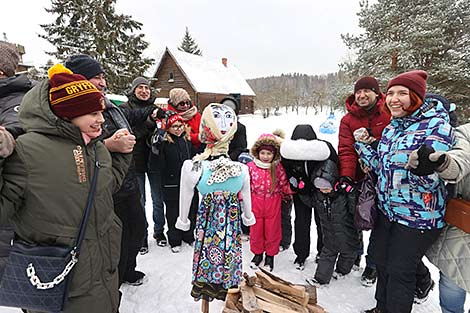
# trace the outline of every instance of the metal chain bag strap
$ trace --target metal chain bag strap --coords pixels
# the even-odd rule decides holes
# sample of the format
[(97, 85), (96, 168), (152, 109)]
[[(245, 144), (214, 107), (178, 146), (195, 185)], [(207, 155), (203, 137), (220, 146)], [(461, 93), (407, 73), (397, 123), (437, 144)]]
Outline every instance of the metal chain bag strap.
[(96, 156), (95, 168), (85, 210), (74, 247), (62, 246), (49, 246), (33, 245), (14, 239), (4, 273), (0, 282), (0, 306), (16, 307), (34, 311), (49, 312), (61, 312), (67, 298), (68, 290), (68, 283), (72, 269), (78, 261), (80, 247), (84, 237), (96, 188), (99, 166), (98, 158)]

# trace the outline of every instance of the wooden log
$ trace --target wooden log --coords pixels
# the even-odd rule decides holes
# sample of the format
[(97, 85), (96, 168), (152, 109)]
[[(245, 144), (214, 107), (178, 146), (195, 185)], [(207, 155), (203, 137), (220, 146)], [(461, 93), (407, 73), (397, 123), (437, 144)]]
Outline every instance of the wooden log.
[(294, 284), (288, 281), (284, 280), (281, 278), (275, 275), (261, 267), (258, 268), (262, 271), (261, 272), (268, 276), (272, 279), (276, 281), (286, 285), (290, 285), (293, 286)]
[(317, 289), (315, 286), (307, 285), (309, 286), (304, 286), (309, 296), (308, 304), (316, 304), (317, 302)]
[[(298, 311), (293, 310), (287, 307), (284, 307), (277, 304), (270, 303), (261, 299), (258, 299), (258, 305), (264, 312), (277, 313), (298, 313)], [(309, 312), (307, 310), (303, 312)]]
[(225, 307), (222, 312), (223, 313), (241, 313), (241, 311), (227, 308), (228, 307)]
[(248, 313), (262, 313), (262, 310), (258, 307), (257, 302), (257, 300), (252, 287), (247, 286), (245, 282), (243, 281), (240, 288), (243, 307), (243, 312)]
[(226, 299), (226, 303), (230, 302), (235, 303), (237, 303), (241, 297), (240, 290), (237, 286), (237, 288), (229, 288), (227, 292)]
[(307, 303), (304, 305), (299, 304), (279, 295), (273, 293), (268, 290), (256, 286), (252, 288), (258, 300), (261, 299), (265, 301), (278, 306), (287, 308), (292, 311), (295, 312), (307, 313), (308, 311), (305, 307)]
[(242, 312), (236, 305), (235, 303), (230, 300), (226, 300), (225, 304), (225, 308), (223, 308), (227, 310), (227, 312), (224, 311), (224, 313), (231, 313), (238, 312)]
[(324, 309), (320, 306), (317, 304), (308, 304), (307, 307), (309, 313), (326, 313), (325, 309)]
[(243, 276), (247, 285), (251, 287), (255, 285), (257, 283), (257, 279), (256, 276), (251, 276), (251, 277), (245, 272), (244, 271)]
[(303, 303), (306, 296), (305, 286), (295, 285), (288, 282), (286, 284), (282, 282), (274, 280), (268, 275), (264, 274), (264, 272), (256, 272), (257, 277), (258, 279), (258, 283), (264, 288), (274, 292), (279, 293), (283, 295), (288, 295), (293, 297), (300, 298), (301, 303)]

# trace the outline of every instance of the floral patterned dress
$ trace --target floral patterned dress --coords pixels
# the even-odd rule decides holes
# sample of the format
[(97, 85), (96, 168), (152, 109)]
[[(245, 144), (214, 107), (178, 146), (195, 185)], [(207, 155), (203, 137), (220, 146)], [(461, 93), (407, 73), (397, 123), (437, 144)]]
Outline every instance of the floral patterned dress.
[(197, 215), (196, 226), (196, 238), (194, 251), (193, 264), (192, 288), (191, 295), (198, 300), (203, 295), (221, 300), (225, 300), (227, 289), (239, 285), (241, 281), (242, 275), (241, 216), (241, 209), (238, 194), (243, 185), (244, 175), (229, 178), (223, 182), (208, 183), (209, 178), (213, 172), (208, 167), (210, 161), (202, 161), (202, 174), (197, 187), (202, 196)]

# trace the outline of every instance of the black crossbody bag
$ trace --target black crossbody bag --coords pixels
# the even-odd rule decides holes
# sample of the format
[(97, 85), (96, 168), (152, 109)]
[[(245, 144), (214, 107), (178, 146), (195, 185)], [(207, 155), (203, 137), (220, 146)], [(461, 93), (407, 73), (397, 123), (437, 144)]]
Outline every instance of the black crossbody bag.
[(32, 245), (19, 240), (14, 240), (11, 249), (3, 275), (0, 282), (0, 306), (15, 307), (29, 310), (54, 313), (62, 311), (68, 294), (68, 283), (70, 279), (72, 269), (78, 261), (81, 244), (84, 238), (97, 184), (98, 173), (100, 165), (97, 157), (96, 157), (94, 174), (84, 213), (74, 247), (62, 246), (50, 246)]

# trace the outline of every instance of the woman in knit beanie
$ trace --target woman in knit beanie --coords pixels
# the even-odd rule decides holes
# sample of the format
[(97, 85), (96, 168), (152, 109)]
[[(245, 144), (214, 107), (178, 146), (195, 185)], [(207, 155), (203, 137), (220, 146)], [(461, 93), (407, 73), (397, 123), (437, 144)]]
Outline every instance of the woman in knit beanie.
[[(196, 241), (194, 247), (192, 289), (191, 294), (196, 300), (225, 299), (228, 288), (239, 285), (242, 278), (242, 267), (241, 222), (248, 226), (252, 225), (256, 222), (251, 210), (250, 179), (247, 166), (238, 162), (231, 161), (227, 155), (229, 142), (236, 130), (236, 116), (233, 110), (227, 106), (213, 102), (204, 109), (200, 129), (200, 139), (206, 146), (204, 153), (197, 155), (191, 160), (186, 160), (183, 164), (181, 171), (180, 200), (180, 211), (175, 227), (186, 232), (190, 227), (189, 215), (194, 186), (202, 196), (196, 216)], [(239, 193), (243, 199), (243, 211), (240, 204)]]
[[(17, 138), (15, 150), (11, 156), (0, 163), (2, 176), (0, 192), (2, 207), (2, 214), (13, 223), (16, 239), (31, 245), (47, 246), (54, 245), (72, 248), (77, 237), (92, 183), (92, 177), (97, 173), (96, 189), (87, 223), (86, 234), (76, 263), (67, 277), (68, 294), (62, 312), (114, 313), (118, 311), (119, 301), (117, 261), (120, 255), (121, 224), (114, 212), (113, 195), (119, 188), (131, 161), (131, 154), (110, 153), (101, 141), (96, 138), (101, 132), (102, 114), (104, 104), (101, 92), (81, 75), (74, 74), (62, 65), (56, 65), (49, 70), (49, 78), (39, 83), (24, 96), (19, 112), (19, 119), (25, 133)], [(30, 312), (39, 311), (25, 303), (22, 307)], [(41, 293), (35, 293), (30, 298), (41, 298)], [(0, 284), (7, 284), (5, 273)]]
[[(355, 148), (364, 164), (378, 175), (377, 197), (379, 210), (373, 231), (375, 242), (372, 249), (372, 259), (376, 263), (378, 276), (375, 297), (377, 301), (376, 307), (365, 312), (411, 312), (415, 293), (417, 267), (426, 251), (438, 237), (445, 224), (444, 217), (446, 191), (444, 182), (434, 173), (421, 173), (416, 169), (409, 169), (407, 163), (412, 151), (419, 149), (418, 153), (428, 155), (435, 151), (447, 151), (452, 147), (454, 140), (453, 128), (449, 124), (448, 113), (440, 102), (436, 105), (425, 102), (427, 72), (416, 70), (398, 75), (387, 84), (386, 105), (392, 116), (391, 122), (384, 130), (380, 141), (371, 140), (366, 129), (358, 129), (354, 134), (356, 141)], [(434, 286), (426, 268), (421, 268), (419, 277), (427, 277), (427, 293)], [(424, 285), (419, 280), (417, 285)]]

